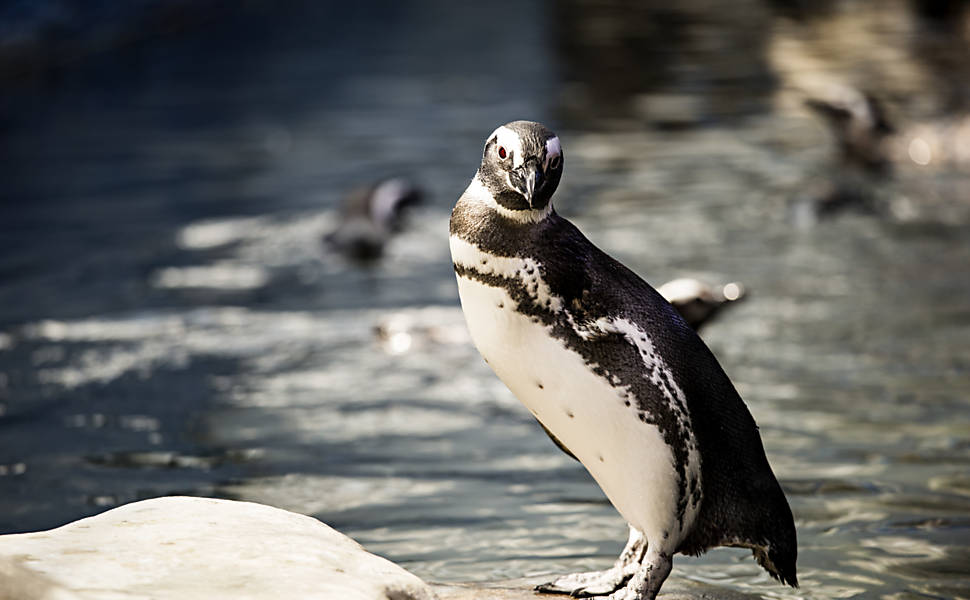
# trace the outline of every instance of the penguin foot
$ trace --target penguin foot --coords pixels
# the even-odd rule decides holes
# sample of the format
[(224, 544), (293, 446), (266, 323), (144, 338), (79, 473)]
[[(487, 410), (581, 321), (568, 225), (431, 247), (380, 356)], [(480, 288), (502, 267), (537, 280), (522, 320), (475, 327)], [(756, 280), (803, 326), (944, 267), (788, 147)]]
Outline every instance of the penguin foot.
[(619, 568), (615, 567), (602, 571), (578, 573), (567, 575), (559, 578), (552, 582), (538, 585), (536, 591), (546, 593), (567, 594), (574, 597), (583, 597), (604, 596), (621, 589), (624, 585), (635, 573), (636, 565), (629, 565), (634, 568)]
[(605, 596), (612, 593), (622, 591), (624, 586), (638, 571), (642, 559), (647, 549), (646, 539), (642, 533), (630, 526), (630, 534), (626, 545), (613, 566), (608, 570), (572, 574), (561, 577), (552, 582), (537, 586), (536, 591), (547, 593), (567, 594), (575, 597), (582, 597)]
[(669, 553), (653, 551), (647, 553), (642, 563), (637, 566), (636, 571), (630, 579), (625, 587), (616, 591), (608, 596), (608, 600), (655, 600), (660, 588), (669, 574), (672, 567), (672, 561)]

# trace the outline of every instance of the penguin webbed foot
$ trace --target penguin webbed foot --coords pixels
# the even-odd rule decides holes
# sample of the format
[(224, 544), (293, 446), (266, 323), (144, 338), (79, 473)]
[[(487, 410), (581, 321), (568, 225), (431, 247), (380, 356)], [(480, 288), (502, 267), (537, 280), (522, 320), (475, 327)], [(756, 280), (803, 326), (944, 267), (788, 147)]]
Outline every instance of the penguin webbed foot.
[(583, 598), (608, 595), (622, 588), (635, 572), (637, 564), (619, 568), (615, 566), (603, 571), (576, 573), (561, 577), (549, 583), (537, 585), (536, 591), (544, 593), (565, 594), (575, 597)]
[[(611, 600), (654, 600), (672, 568), (671, 554), (666, 552), (646, 549), (645, 544), (638, 543), (634, 545), (629, 545), (613, 568), (600, 572), (582, 573), (564, 576), (549, 584), (541, 585), (535, 589), (540, 592), (555, 593), (565, 593), (575, 597), (593, 597)], [(640, 553), (641, 549), (647, 550), (645, 554)]]
[(573, 597), (585, 597), (604, 596), (623, 590), (628, 581), (636, 574), (641, 567), (641, 561), (647, 549), (647, 541), (643, 534), (631, 526), (628, 540), (623, 550), (611, 568), (601, 571), (577, 573), (563, 576), (550, 583), (538, 585), (536, 591), (547, 593), (567, 594)]

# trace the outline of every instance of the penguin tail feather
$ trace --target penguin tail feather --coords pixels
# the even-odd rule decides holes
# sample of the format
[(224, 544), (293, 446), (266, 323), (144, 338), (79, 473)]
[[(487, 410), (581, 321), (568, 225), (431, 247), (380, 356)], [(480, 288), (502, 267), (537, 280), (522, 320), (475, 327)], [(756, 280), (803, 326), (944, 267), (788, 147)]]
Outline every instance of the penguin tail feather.
[(775, 579), (794, 588), (798, 587), (795, 563), (795, 556), (793, 552), (787, 552), (767, 546), (769, 547), (758, 547), (752, 548), (752, 552), (758, 564), (768, 572)]

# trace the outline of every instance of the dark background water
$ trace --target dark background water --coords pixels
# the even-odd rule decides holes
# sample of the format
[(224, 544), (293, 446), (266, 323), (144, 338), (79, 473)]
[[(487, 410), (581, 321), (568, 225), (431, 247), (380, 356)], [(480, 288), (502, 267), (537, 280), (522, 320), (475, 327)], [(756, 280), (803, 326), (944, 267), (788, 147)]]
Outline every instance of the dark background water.
[[(555, 204), (596, 242), (655, 284), (686, 275), (714, 282), (743, 281), (751, 295), (701, 332), (745, 397), (760, 426), (770, 460), (792, 503), (799, 531), (801, 591), (770, 584), (743, 550), (718, 550), (698, 559), (678, 559), (673, 576), (762, 595), (822, 598), (970, 597), (970, 122), (967, 112), (970, 21), (962, 3), (846, 2), (780, 4), (750, 1), (728, 8), (708, 3), (498, 2), (476, 7), (442, 2), (188, 4), (147, 0), (118, 9), (107, 3), (7, 3), (0, 17), (0, 533), (53, 527), (136, 499), (179, 493), (255, 500), (317, 516), (428, 580), (491, 580), (606, 566), (620, 549), (626, 527), (582, 469), (558, 451), (478, 357), (464, 332), (447, 247), (447, 212), (476, 169), (485, 135), (516, 117), (540, 120), (559, 131), (569, 161)], [(376, 264), (362, 265), (326, 252), (319, 240), (336, 225), (339, 201), (352, 188), (386, 175), (410, 176), (428, 195)], [(838, 134), (803, 105), (806, 98), (851, 103), (862, 91), (880, 97), (895, 127), (881, 145), (888, 168), (863, 169), (838, 151)]]

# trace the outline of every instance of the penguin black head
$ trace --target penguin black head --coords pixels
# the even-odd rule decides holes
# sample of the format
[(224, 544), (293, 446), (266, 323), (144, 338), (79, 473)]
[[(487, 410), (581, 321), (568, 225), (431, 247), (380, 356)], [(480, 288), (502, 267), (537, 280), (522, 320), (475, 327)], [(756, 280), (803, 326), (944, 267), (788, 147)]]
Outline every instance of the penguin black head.
[(513, 211), (532, 211), (546, 209), (559, 183), (563, 167), (563, 156), (559, 140), (555, 134), (540, 123), (528, 121), (515, 121), (499, 127), (488, 138), (484, 148), (482, 162), (477, 176), (500, 206)]

